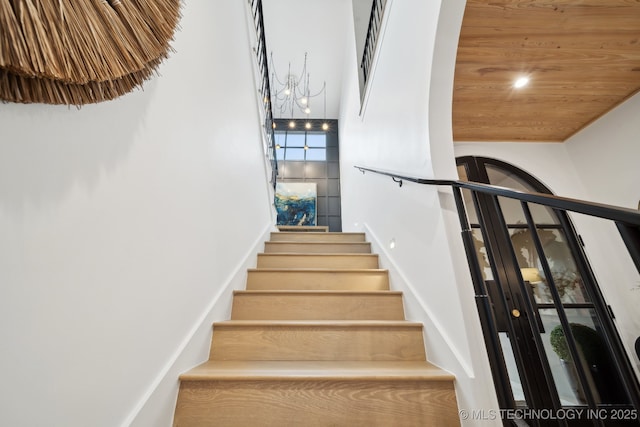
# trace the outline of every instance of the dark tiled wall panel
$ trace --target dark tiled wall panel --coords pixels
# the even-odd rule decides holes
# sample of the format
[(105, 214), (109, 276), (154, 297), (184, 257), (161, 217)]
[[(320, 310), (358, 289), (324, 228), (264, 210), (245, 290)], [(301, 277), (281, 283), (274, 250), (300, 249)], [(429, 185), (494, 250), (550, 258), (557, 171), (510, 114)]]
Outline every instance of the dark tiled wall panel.
[(341, 212), (340, 178), (339, 157), (339, 144), (337, 130), (337, 121), (330, 121), (331, 130), (327, 134), (327, 158), (326, 162), (312, 161), (278, 161), (278, 182), (315, 182), (317, 186), (317, 224), (329, 226), (330, 231), (342, 231)]

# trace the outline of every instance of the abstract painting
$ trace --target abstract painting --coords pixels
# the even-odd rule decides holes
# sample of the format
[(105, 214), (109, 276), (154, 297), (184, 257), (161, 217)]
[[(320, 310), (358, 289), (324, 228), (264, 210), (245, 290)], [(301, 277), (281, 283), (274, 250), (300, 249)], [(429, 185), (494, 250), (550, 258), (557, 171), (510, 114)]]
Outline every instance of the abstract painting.
[(316, 183), (298, 182), (276, 183), (275, 201), (275, 205), (277, 213), (277, 224), (281, 225), (316, 226), (316, 210), (317, 192)]

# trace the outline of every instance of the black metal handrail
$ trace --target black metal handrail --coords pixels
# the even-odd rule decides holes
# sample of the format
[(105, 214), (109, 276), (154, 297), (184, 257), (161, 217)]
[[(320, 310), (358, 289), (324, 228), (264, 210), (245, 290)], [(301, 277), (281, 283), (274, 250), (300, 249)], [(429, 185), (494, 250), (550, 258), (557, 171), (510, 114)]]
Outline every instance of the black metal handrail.
[[(489, 226), (479, 205), (481, 197), (486, 199), (499, 211), (498, 196), (520, 201), (532, 239), (539, 253), (543, 253), (542, 243), (537, 233), (528, 203), (549, 207), (559, 214), (560, 223), (571, 228), (566, 212), (572, 212), (614, 221), (636, 267), (640, 273), (640, 213), (631, 209), (540, 193), (520, 191), (502, 187), (466, 181), (417, 178), (387, 171), (355, 166), (358, 170), (388, 176), (402, 187), (404, 181), (433, 186), (446, 186), (452, 189), (462, 230), (461, 234), (473, 284), (478, 311), (483, 327), (485, 342), (488, 348), (493, 350), (488, 355), (497, 388), (498, 399), (502, 408), (514, 407), (513, 397), (504, 391), (510, 389), (509, 379), (504, 373), (505, 362), (498, 339), (498, 325), (475, 245), (472, 227), (468, 218), (462, 192), (463, 188), (470, 191), (488, 256), (492, 260), (494, 249), (487, 233)], [(614, 363), (625, 390), (635, 408), (640, 408), (640, 388), (629, 359), (624, 350), (611, 316), (602, 316), (601, 323), (606, 333), (604, 338), (615, 359)], [(578, 360), (579, 356), (569, 319), (563, 310), (557, 310), (558, 314), (573, 360)], [(562, 306), (561, 297), (555, 287), (553, 276), (546, 258), (541, 257), (542, 268), (549, 283), (554, 306)], [(597, 404), (587, 385), (587, 374), (581, 365), (577, 363), (576, 368), (579, 380), (584, 389), (589, 407), (595, 408)], [(593, 305), (599, 313), (608, 313), (608, 308), (599, 290), (595, 285)], [(577, 266), (582, 276), (594, 284), (595, 278), (588, 265), (580, 261)], [(521, 272), (505, 272), (514, 278), (521, 289), (525, 288)], [(500, 213), (497, 227), (508, 235), (508, 229), (504, 217)], [(552, 373), (543, 365), (543, 376), (549, 384), (553, 383)], [(528, 314), (532, 319), (537, 318), (533, 308), (529, 302), (525, 307)], [(513, 248), (509, 247), (505, 253), (517, 264)], [(542, 347), (538, 332), (533, 336), (539, 351)], [(562, 406), (557, 398), (552, 398), (552, 405), (557, 409)], [(515, 329), (510, 317), (507, 326), (512, 333)], [(504, 276), (500, 279), (493, 270), (495, 280), (512, 280)], [(538, 324), (534, 321), (532, 328), (536, 329)]]
[(271, 101), (270, 75), (268, 67), (268, 59), (266, 47), (266, 41), (262, 0), (248, 0), (251, 7), (252, 15), (257, 38), (257, 45), (255, 49), (256, 57), (261, 79), (259, 92), (262, 96), (263, 104), (265, 113), (264, 128), (268, 142), (268, 150), (267, 155), (271, 163), (272, 169), (272, 183), (275, 188), (278, 171), (278, 167), (274, 134), (274, 120)]
[(506, 197), (526, 202), (539, 204), (558, 209), (616, 221), (631, 226), (640, 226), (640, 213), (633, 209), (569, 198), (556, 196), (543, 193), (525, 192), (498, 186), (466, 181), (430, 179), (419, 178), (406, 176), (391, 172), (356, 166), (354, 167), (363, 172), (367, 171), (392, 177), (396, 182), (406, 181), (429, 185), (457, 187), (491, 195)]
[(364, 82), (367, 82), (373, 60), (380, 30), (384, 9), (387, 0), (373, 0), (371, 12), (365, 42), (362, 60), (360, 65), (363, 71)]

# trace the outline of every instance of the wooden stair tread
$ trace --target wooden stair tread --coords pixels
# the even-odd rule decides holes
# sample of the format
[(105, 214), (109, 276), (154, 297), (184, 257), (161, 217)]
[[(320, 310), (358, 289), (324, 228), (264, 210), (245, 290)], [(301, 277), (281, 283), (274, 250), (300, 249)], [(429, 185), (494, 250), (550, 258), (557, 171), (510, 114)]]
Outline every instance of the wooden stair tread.
[(181, 375), (180, 379), (184, 381), (263, 380), (284, 380), (288, 381), (305, 380), (362, 380), (379, 381), (385, 380), (404, 381), (453, 381), (455, 377), (448, 372), (426, 361), (244, 361), (233, 361), (208, 361)]

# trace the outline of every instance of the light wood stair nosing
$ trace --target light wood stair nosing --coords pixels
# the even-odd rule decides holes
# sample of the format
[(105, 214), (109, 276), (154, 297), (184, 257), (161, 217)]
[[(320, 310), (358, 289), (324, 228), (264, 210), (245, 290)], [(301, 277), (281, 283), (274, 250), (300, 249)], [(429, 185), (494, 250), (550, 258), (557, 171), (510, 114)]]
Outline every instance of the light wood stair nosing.
[[(279, 246), (291, 245), (310, 246), (332, 246), (332, 245), (349, 247), (347, 246), (371, 246), (371, 242), (348, 242), (316, 241), (267, 241), (264, 243), (268, 245)], [(348, 251), (344, 253), (349, 253)]]
[(423, 324), (418, 322), (413, 322), (405, 320), (226, 320), (213, 323), (213, 328), (234, 327), (232, 328), (252, 327), (313, 327), (359, 328), (377, 327), (392, 328), (423, 329)]
[(364, 273), (371, 274), (389, 274), (389, 269), (371, 268), (327, 268), (305, 267), (293, 267), (289, 268), (271, 267), (257, 267), (247, 269), (248, 274), (257, 272), (262, 273), (297, 273), (301, 272), (316, 273), (333, 273), (356, 274)]
[(366, 236), (366, 233), (362, 232), (312, 232), (298, 233), (294, 231), (277, 231), (275, 232), (271, 232), (271, 234), (285, 234), (308, 235), (331, 235), (340, 236), (338, 235), (347, 236)]
[(182, 374), (179, 380), (186, 381), (253, 381), (257, 380), (272, 381), (400, 381), (406, 382), (419, 381), (451, 381), (455, 379), (454, 375), (426, 361), (283, 361), (214, 361), (210, 360)]
[(346, 256), (344, 257), (354, 256), (371, 257), (378, 258), (378, 254), (371, 253), (367, 252), (261, 252), (257, 255), (274, 255), (297, 256), (323, 256), (327, 257), (338, 256)]
[(346, 257), (365, 257), (379, 258), (378, 254), (372, 253), (337, 253), (325, 252), (321, 253), (287, 252), (262, 252), (257, 254), (260, 256), (294, 256), (311, 257), (315, 257), (319, 256), (328, 258), (337, 256)]
[(329, 226), (294, 226), (280, 225), (276, 227), (281, 231), (290, 232), (299, 232), (303, 233), (310, 232), (328, 232)]
[(304, 289), (291, 289), (293, 290), (285, 289), (264, 290), (261, 289), (257, 290), (234, 290), (233, 295), (286, 295), (290, 294), (295, 295), (368, 295), (374, 295), (378, 297), (391, 296), (395, 297), (404, 295), (402, 291), (382, 290), (335, 290), (329, 289), (325, 290), (321, 289), (308, 290)]

